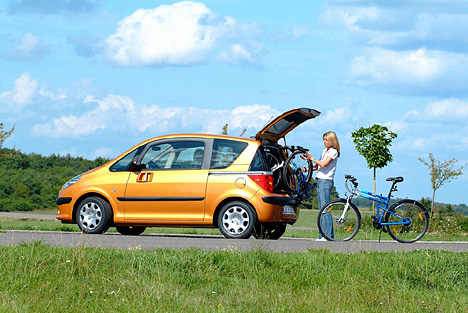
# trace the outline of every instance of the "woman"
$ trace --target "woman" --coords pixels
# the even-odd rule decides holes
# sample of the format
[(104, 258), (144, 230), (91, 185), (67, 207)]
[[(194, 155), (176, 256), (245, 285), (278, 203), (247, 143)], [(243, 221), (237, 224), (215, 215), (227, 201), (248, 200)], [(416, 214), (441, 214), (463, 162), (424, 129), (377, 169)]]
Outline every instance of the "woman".
[[(319, 209), (321, 208), (326, 204), (330, 202), (330, 194), (334, 184), (334, 176), (336, 169), (337, 160), (340, 155), (340, 148), (338, 138), (334, 132), (329, 131), (323, 134), (323, 141), (325, 148), (322, 153), (320, 160), (313, 158), (310, 153), (306, 153), (307, 158), (315, 163), (314, 168), (313, 169), (318, 171), (316, 177)], [(322, 221), (322, 229), (330, 238), (334, 238), (333, 222), (331, 213), (323, 214)], [(320, 232), (317, 241), (325, 241), (325, 239)]]

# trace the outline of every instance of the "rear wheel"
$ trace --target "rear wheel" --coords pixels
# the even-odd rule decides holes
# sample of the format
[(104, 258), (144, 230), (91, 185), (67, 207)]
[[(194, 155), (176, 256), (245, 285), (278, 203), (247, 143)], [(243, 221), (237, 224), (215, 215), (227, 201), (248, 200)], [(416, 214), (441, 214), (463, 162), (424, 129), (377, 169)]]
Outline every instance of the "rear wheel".
[(120, 234), (125, 235), (137, 236), (141, 234), (145, 231), (146, 227), (138, 226), (116, 226), (116, 229)]
[(319, 231), (328, 241), (347, 241), (355, 237), (359, 230), (361, 218), (360, 213), (355, 205), (351, 203), (347, 204), (347, 200), (336, 200), (327, 204), (320, 209), (317, 220)]
[(253, 234), (255, 238), (260, 239), (265, 239), (276, 240), (280, 238), (284, 233), (286, 229), (286, 223), (258, 223), (258, 224)]
[(76, 214), (76, 222), (78, 226), (83, 233), (95, 234), (99, 234), (103, 233), (107, 231), (110, 225), (112, 218), (112, 210), (108, 202), (101, 198), (95, 197), (89, 197), (80, 202)]
[(392, 238), (402, 243), (412, 243), (422, 238), (427, 230), (429, 222), (429, 215), (425, 207), (417, 201), (406, 199), (396, 203), (390, 207), (389, 212), (386, 213), (385, 220), (386, 223), (393, 223), (393, 225), (386, 225), (388, 232)]
[(257, 217), (256, 213), (252, 207), (248, 204), (243, 202), (237, 201), (232, 201), (223, 206), (220, 211), (218, 217), (218, 225), (219, 229), (223, 235), (227, 238), (240, 239), (245, 239), (250, 237), (253, 233), (254, 227), (257, 222)]
[[(301, 178), (304, 178), (306, 183), (310, 182), (312, 175), (313, 169), (312, 171), (313, 166), (312, 161), (303, 157), (304, 153), (300, 151), (294, 151), (288, 158), (283, 168), (282, 177), (284, 184), (289, 191), (294, 194), (297, 194), (299, 186), (300, 186)], [(304, 186), (305, 189), (305, 183)]]

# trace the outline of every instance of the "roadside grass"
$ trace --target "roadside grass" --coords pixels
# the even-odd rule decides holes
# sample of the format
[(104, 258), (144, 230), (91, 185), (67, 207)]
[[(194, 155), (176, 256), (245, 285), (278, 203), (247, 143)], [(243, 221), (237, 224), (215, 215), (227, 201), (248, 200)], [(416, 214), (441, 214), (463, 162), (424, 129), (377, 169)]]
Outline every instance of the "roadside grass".
[[(23, 230), (46, 231), (57, 231), (78, 232), (79, 228), (74, 224), (62, 224), (59, 220), (30, 217), (27, 218), (0, 216), (0, 231), (5, 230)], [(317, 238), (318, 234), (317, 223), (316, 225), (318, 210), (301, 210), (298, 221), (292, 226), (288, 227), (283, 237), (300, 238)], [(222, 235), (218, 229), (208, 228), (179, 228), (157, 227), (151, 227), (146, 229), (145, 234), (180, 234), (203, 235)], [(444, 231), (440, 232), (427, 232), (421, 241), (468, 241), (468, 234), (461, 231)], [(353, 240), (378, 240), (380, 232), (372, 227), (370, 217), (372, 212), (368, 210), (363, 210), (362, 215), (364, 218), (359, 232)], [(56, 210), (51, 210), (47, 211), (35, 211), (27, 213), (45, 214), (56, 215)], [(386, 233), (382, 231), (381, 240), (394, 240)], [(108, 232), (116, 232), (115, 228), (111, 227)], [(439, 222), (434, 219), (430, 223)]]
[(442, 251), (421, 251), (388, 253), (380, 252), (362, 252), (348, 255), (321, 250), (312, 250), (302, 253), (275, 253), (259, 250), (248, 252), (230, 251), (208, 252), (197, 249), (179, 250), (125, 250), (79, 247), (75, 248), (51, 247), (40, 242), (30, 242), (16, 246), (0, 247), (0, 312), (242, 312), (460, 312), (468, 308), (468, 254)]

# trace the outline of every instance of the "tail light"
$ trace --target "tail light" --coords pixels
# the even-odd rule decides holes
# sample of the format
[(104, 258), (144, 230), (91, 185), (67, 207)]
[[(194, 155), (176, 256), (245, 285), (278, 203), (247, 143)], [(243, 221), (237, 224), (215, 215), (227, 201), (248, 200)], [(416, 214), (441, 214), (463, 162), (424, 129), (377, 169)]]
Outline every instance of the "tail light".
[(273, 176), (271, 175), (248, 175), (249, 177), (261, 187), (265, 190), (271, 193), (273, 192)]

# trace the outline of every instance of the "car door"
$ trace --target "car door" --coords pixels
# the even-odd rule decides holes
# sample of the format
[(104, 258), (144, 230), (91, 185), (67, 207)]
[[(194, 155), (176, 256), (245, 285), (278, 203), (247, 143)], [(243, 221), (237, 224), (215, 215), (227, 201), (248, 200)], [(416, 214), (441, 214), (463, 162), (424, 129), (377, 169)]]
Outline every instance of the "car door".
[(209, 161), (205, 159), (206, 151), (206, 143), (202, 140), (177, 139), (157, 141), (148, 145), (138, 161), (141, 170), (131, 172), (123, 201), (125, 202), (125, 220), (152, 221), (202, 221), (204, 217), (204, 210), (206, 186), (208, 174)]

